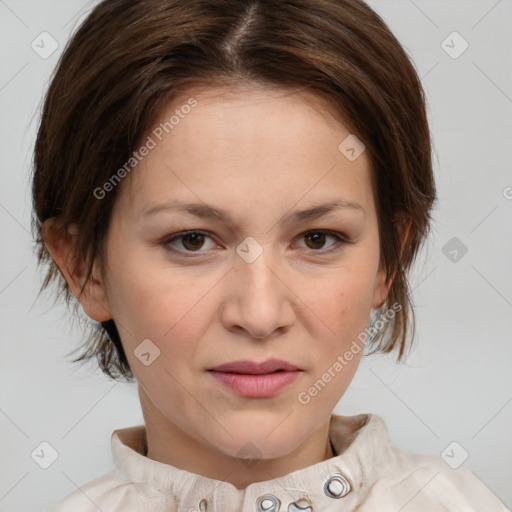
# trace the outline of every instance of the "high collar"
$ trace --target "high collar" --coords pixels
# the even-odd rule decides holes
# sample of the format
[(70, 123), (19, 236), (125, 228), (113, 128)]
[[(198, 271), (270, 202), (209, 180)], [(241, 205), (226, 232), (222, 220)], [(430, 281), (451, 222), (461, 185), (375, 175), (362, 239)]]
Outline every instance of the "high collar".
[(252, 511), (271, 512), (282, 510), (312, 512), (327, 510), (341, 499), (347, 506), (356, 502), (358, 493), (373, 481), (372, 474), (384, 458), (388, 435), (384, 420), (375, 414), (362, 414), (354, 416), (344, 416), (332, 414), (330, 420), (329, 433), (336, 455), (329, 459), (271, 480), (256, 482), (241, 490), (227, 482), (213, 479), (147, 458), (143, 453), (147, 444), (145, 426), (141, 425), (114, 431), (111, 438), (113, 460), (117, 469), (137, 487), (138, 492), (146, 497), (172, 503), (176, 510), (206, 512)]

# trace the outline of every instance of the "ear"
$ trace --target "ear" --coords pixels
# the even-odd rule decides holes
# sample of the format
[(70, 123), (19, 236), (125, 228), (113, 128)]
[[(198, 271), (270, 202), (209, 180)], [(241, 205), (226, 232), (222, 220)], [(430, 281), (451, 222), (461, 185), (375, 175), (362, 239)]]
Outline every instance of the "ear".
[(99, 322), (111, 319), (112, 315), (105, 288), (98, 268), (95, 261), (92, 274), (86, 283), (86, 266), (83, 260), (74, 258), (74, 250), (78, 231), (76, 225), (72, 224), (67, 228), (63, 228), (56, 218), (51, 218), (42, 223), (42, 234), (46, 247), (66, 280), (72, 291), (79, 301), (85, 313), (92, 319)]
[[(395, 272), (386, 282), (386, 272), (381, 262), (378, 270), (375, 282), (374, 296), (372, 304), (372, 310), (379, 309), (385, 302), (395, 276)], [(399, 223), (398, 227), (400, 234), (401, 245), (400, 250), (400, 258), (402, 255), (412, 222), (411, 220), (406, 220)]]

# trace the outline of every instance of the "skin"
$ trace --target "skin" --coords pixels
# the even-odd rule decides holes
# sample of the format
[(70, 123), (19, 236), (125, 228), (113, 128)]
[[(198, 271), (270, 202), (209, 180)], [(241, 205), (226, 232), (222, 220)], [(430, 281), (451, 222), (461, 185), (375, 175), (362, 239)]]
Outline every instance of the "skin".
[[(352, 131), (331, 116), (320, 99), (311, 94), (248, 86), (241, 88), (193, 89), (169, 105), (155, 125), (166, 120), (192, 96), (199, 102), (121, 183), (105, 244), (106, 266), (95, 265), (93, 276), (81, 295), (78, 287), (84, 278), (84, 265), (70, 266), (70, 256), (74, 235), (62, 233), (53, 221), (45, 223), (44, 233), (47, 246), (89, 316), (98, 321), (114, 318), (139, 388), (139, 394), (147, 430), (149, 458), (214, 479), (226, 481), (241, 489), (254, 482), (272, 479), (333, 457), (328, 440), (329, 416), (347, 388), (359, 364), (362, 350), (305, 406), (296, 399), (326, 372), (368, 325), (371, 310), (382, 306), (391, 285), (379, 263), (379, 233), (370, 177), (370, 161), (366, 151), (352, 163), (337, 148)], [(272, 357), (289, 361), (303, 370), (293, 383), (270, 398), (241, 397), (213, 379), (206, 370), (220, 364), (243, 359), (262, 361)], [(207, 203), (229, 212), (233, 225), (168, 209), (147, 216), (140, 213), (170, 199)], [(360, 205), (361, 209), (343, 208), (316, 219), (301, 221), (285, 221), (288, 213), (342, 197)], [(145, 367), (133, 353), (143, 339), (149, 339), (161, 350), (160, 356)], [(254, 237), (264, 252), (250, 264), (235, 252), (238, 245), (247, 237)], [(164, 237), (186, 230), (207, 231), (204, 239), (181, 238), (165, 246)], [(258, 463), (249, 466), (238, 453), (249, 442), (257, 449)], [(306, 232), (321, 229), (337, 232), (352, 243), (341, 243), (332, 234), (312, 241)], [(409, 228), (406, 224), (401, 235), (404, 241)]]

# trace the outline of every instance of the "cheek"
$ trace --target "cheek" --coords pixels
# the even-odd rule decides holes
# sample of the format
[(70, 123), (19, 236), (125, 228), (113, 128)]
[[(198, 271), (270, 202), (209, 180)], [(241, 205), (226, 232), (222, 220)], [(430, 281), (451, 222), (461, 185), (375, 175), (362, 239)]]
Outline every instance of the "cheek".
[(162, 266), (161, 262), (149, 261), (144, 255), (131, 252), (129, 258), (119, 258), (111, 264), (113, 271), (110, 276), (109, 283), (110, 291), (109, 295), (116, 318), (121, 326), (123, 344), (130, 347), (135, 347), (145, 338), (151, 339), (164, 351), (172, 340), (173, 350), (188, 351), (194, 350), (191, 340), (200, 338), (204, 324), (209, 319), (207, 294), (217, 280), (213, 275), (191, 278), (190, 273), (180, 269)]
[(326, 334), (334, 334), (337, 338), (351, 332), (362, 325), (366, 326), (369, 317), (374, 291), (374, 285), (375, 277), (368, 268), (363, 269), (356, 266), (348, 266), (333, 270), (321, 278), (309, 280), (303, 283), (297, 293), (299, 297), (317, 316), (321, 320), (326, 324)]

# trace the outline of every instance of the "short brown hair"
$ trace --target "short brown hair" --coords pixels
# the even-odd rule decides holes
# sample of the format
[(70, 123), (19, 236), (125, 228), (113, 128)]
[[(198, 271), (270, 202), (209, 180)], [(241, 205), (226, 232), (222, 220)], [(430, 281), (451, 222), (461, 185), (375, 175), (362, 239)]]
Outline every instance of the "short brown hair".
[[(279, 88), (304, 88), (324, 98), (343, 123), (349, 123), (357, 137), (364, 142), (372, 163), (372, 176), (379, 225), (380, 257), (388, 276), (395, 276), (383, 308), (398, 302), (403, 308), (368, 345), (374, 352), (389, 352), (397, 346), (399, 362), (403, 358), (412, 321), (410, 343), (414, 335), (414, 316), (406, 274), (428, 233), (435, 194), (431, 157), (431, 146), (424, 92), (414, 67), (404, 49), (381, 18), (362, 0), (105, 0), (98, 4), (72, 37), (60, 59), (46, 96), (34, 152), (33, 200), (35, 213), (33, 226), (40, 264), (49, 264), (42, 289), (58, 279), (60, 292), (70, 304), (73, 294), (45, 246), (40, 223), (55, 216), (65, 227), (75, 223), (79, 228), (75, 253), (86, 262), (89, 279), (94, 261), (100, 257), (118, 187), (99, 200), (94, 193), (132, 156), (159, 110), (179, 93), (198, 83), (257, 83)], [(96, 358), (102, 371), (113, 379), (134, 380), (113, 319), (100, 324), (94, 321), (84, 351), (74, 362)], [(398, 222), (406, 218), (411, 222), (410, 231), (401, 254)]]

